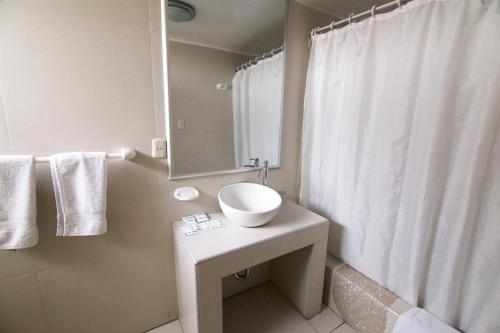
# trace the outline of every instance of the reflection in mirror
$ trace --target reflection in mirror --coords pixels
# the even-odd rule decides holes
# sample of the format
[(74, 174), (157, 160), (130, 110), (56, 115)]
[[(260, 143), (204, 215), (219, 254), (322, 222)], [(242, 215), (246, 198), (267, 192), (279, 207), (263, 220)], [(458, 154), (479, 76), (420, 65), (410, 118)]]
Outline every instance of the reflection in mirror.
[(284, 64), (284, 37), (286, 13), (286, 0), (188, 0), (189, 2), (169, 1), (167, 29), (168, 42), (169, 116), (171, 178), (176, 178), (211, 173), (231, 172), (261, 166), (266, 159), (271, 167), (279, 167)]

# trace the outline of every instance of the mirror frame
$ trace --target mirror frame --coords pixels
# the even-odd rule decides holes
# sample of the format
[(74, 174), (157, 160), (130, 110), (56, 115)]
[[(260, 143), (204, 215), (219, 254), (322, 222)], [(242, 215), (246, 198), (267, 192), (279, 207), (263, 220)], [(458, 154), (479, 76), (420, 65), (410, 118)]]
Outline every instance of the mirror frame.
[[(162, 0), (161, 27), (162, 43), (161, 47), (162, 51), (163, 83), (163, 87), (165, 120), (167, 143), (167, 154), (168, 176), (169, 180), (179, 180), (200, 177), (219, 175), (224, 175), (257, 171), (261, 169), (260, 167), (211, 171), (188, 174), (174, 174), (172, 167), (174, 163), (172, 151), (172, 142), (171, 125), (173, 122), (171, 109), (172, 109), (169, 86), (170, 82), (168, 56), (167, 9), (167, 0)], [(278, 164), (268, 168), (271, 169), (279, 169), (281, 165), (283, 146), (283, 135), (284, 131), (283, 127), (286, 74), (287, 44), (289, 9), (289, 0), (280, 0), (285, 2), (285, 8), (283, 46), (283, 54), (284, 58), (283, 65), (283, 88), (281, 92), (282, 96), (282, 102), (280, 118), (280, 136), (279, 143)]]

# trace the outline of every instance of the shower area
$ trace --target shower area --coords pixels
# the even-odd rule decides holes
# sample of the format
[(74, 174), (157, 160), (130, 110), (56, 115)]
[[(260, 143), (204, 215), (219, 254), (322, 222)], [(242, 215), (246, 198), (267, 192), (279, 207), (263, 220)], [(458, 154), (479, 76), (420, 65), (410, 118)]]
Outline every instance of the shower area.
[[(311, 44), (304, 107), (300, 203), (331, 220), (328, 252), (412, 304), (424, 308), (445, 322), (465, 332), (474, 333), (498, 332), (500, 328), (500, 223), (500, 5), (499, 1), (415, 0), (394, 2), (311, 31)], [(332, 272), (346, 276), (350, 274), (345, 266), (338, 271), (334, 262)]]

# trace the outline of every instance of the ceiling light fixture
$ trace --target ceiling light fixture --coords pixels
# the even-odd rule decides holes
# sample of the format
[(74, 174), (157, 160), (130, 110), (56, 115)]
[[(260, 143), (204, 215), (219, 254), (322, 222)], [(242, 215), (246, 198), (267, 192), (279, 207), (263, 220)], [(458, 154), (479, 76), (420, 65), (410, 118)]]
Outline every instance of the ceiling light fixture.
[(175, 0), (168, 0), (168, 20), (175, 22), (185, 22), (190, 21), (196, 16), (196, 12), (194, 7), (184, 2)]

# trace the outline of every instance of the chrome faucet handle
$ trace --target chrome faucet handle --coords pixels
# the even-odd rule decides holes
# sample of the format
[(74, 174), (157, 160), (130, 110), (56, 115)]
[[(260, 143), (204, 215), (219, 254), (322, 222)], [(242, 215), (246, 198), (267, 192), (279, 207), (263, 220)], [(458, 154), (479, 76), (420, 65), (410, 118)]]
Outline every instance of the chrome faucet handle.
[(268, 162), (269, 161), (265, 160), (262, 167), (261, 166), (259, 170), (259, 174), (258, 174), (259, 176), (259, 178), (262, 173), (263, 172), (267, 172), (268, 170)]
[(267, 186), (268, 180), (268, 174), (269, 168), (267, 159), (266, 161), (265, 159), (264, 164), (259, 170), (258, 177), (259, 179), (262, 175), (262, 185), (263, 185)]

